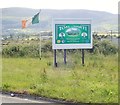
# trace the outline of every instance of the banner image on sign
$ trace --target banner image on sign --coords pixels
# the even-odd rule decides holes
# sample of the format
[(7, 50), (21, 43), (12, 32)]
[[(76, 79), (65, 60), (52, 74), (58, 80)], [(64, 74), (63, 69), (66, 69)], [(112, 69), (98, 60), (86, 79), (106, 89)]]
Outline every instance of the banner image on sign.
[(77, 19), (76, 21), (76, 19), (72, 19), (72, 22), (71, 19), (58, 19), (54, 21), (53, 24), (53, 49), (71, 49), (86, 48), (92, 48), (92, 43), (91, 28), (91, 23), (89, 19), (89, 21), (87, 20), (82, 21)]
[(90, 31), (91, 29), (91, 25), (89, 24), (83, 25), (85, 24), (56, 24), (55, 27), (55, 33), (56, 37), (55, 35), (56, 42), (54, 43), (59, 44), (73, 44), (86, 43), (90, 43), (91, 41), (91, 31)]

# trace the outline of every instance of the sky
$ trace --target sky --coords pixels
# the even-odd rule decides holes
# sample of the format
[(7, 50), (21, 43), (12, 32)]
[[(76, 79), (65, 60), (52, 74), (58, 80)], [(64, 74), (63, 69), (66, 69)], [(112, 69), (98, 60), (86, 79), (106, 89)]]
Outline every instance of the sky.
[(109, 12), (115, 14), (119, 13), (118, 12), (118, 4), (119, 0), (0, 0), (0, 8), (16, 7), (23, 7), (27, 8), (40, 9), (86, 9), (90, 10), (103, 11)]

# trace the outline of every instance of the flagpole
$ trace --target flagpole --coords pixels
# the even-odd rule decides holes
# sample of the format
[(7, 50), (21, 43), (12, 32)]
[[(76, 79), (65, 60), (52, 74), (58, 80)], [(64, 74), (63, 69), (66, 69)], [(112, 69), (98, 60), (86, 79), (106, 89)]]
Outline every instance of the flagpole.
[[(41, 34), (40, 32), (40, 42), (39, 46), (40, 44), (39, 49), (39, 55), (40, 53), (39, 57), (41, 61), (41, 53), (42, 55), (41, 48), (41, 37), (42, 39)], [(40, 15), (41, 10), (40, 8), (39, 13)]]
[(40, 15), (41, 10), (40, 8), (39, 13)]
[(40, 38), (39, 49), (39, 57), (41, 61), (41, 33), (39, 37)]

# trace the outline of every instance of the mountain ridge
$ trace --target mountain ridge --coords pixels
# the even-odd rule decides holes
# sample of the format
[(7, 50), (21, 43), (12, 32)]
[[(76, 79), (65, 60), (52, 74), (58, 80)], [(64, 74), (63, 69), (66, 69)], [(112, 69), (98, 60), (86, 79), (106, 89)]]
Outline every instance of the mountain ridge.
[[(118, 21), (117, 17), (118, 18), (117, 14), (113, 14), (108, 12), (91, 10), (79, 9), (59, 9), (61, 10), (55, 9), (42, 9), (40, 16), (40, 24), (32, 25), (28, 27), (31, 29), (37, 29), (39, 28), (41, 30), (53, 30), (51, 29), (52, 19), (55, 18), (90, 18), (92, 21), (92, 27), (93, 31), (107, 31), (112, 30), (117, 31), (117, 25)], [(39, 13), (39, 9), (26, 8), (16, 7), (12, 7), (8, 8), (2, 8), (2, 22), (3, 30), (6, 31), (8, 29), (18, 28), (17, 29), (21, 28), (21, 20), (24, 19), (33, 17), (38, 11)]]

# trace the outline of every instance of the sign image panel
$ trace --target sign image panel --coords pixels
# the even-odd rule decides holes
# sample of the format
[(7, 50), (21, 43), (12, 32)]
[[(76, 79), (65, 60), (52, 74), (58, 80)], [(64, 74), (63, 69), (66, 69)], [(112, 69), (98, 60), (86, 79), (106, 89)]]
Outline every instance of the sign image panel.
[(92, 43), (91, 28), (91, 22), (90, 20), (86, 20), (72, 19), (58, 19), (54, 21), (53, 24), (53, 49), (71, 49), (86, 48), (92, 48)]
[(55, 37), (56, 41), (55, 39), (56, 42), (54, 43), (59, 44), (73, 44), (86, 43), (90, 43), (91, 41), (91, 30), (90, 32), (91, 28), (91, 25), (89, 24), (56, 24), (55, 27)]

